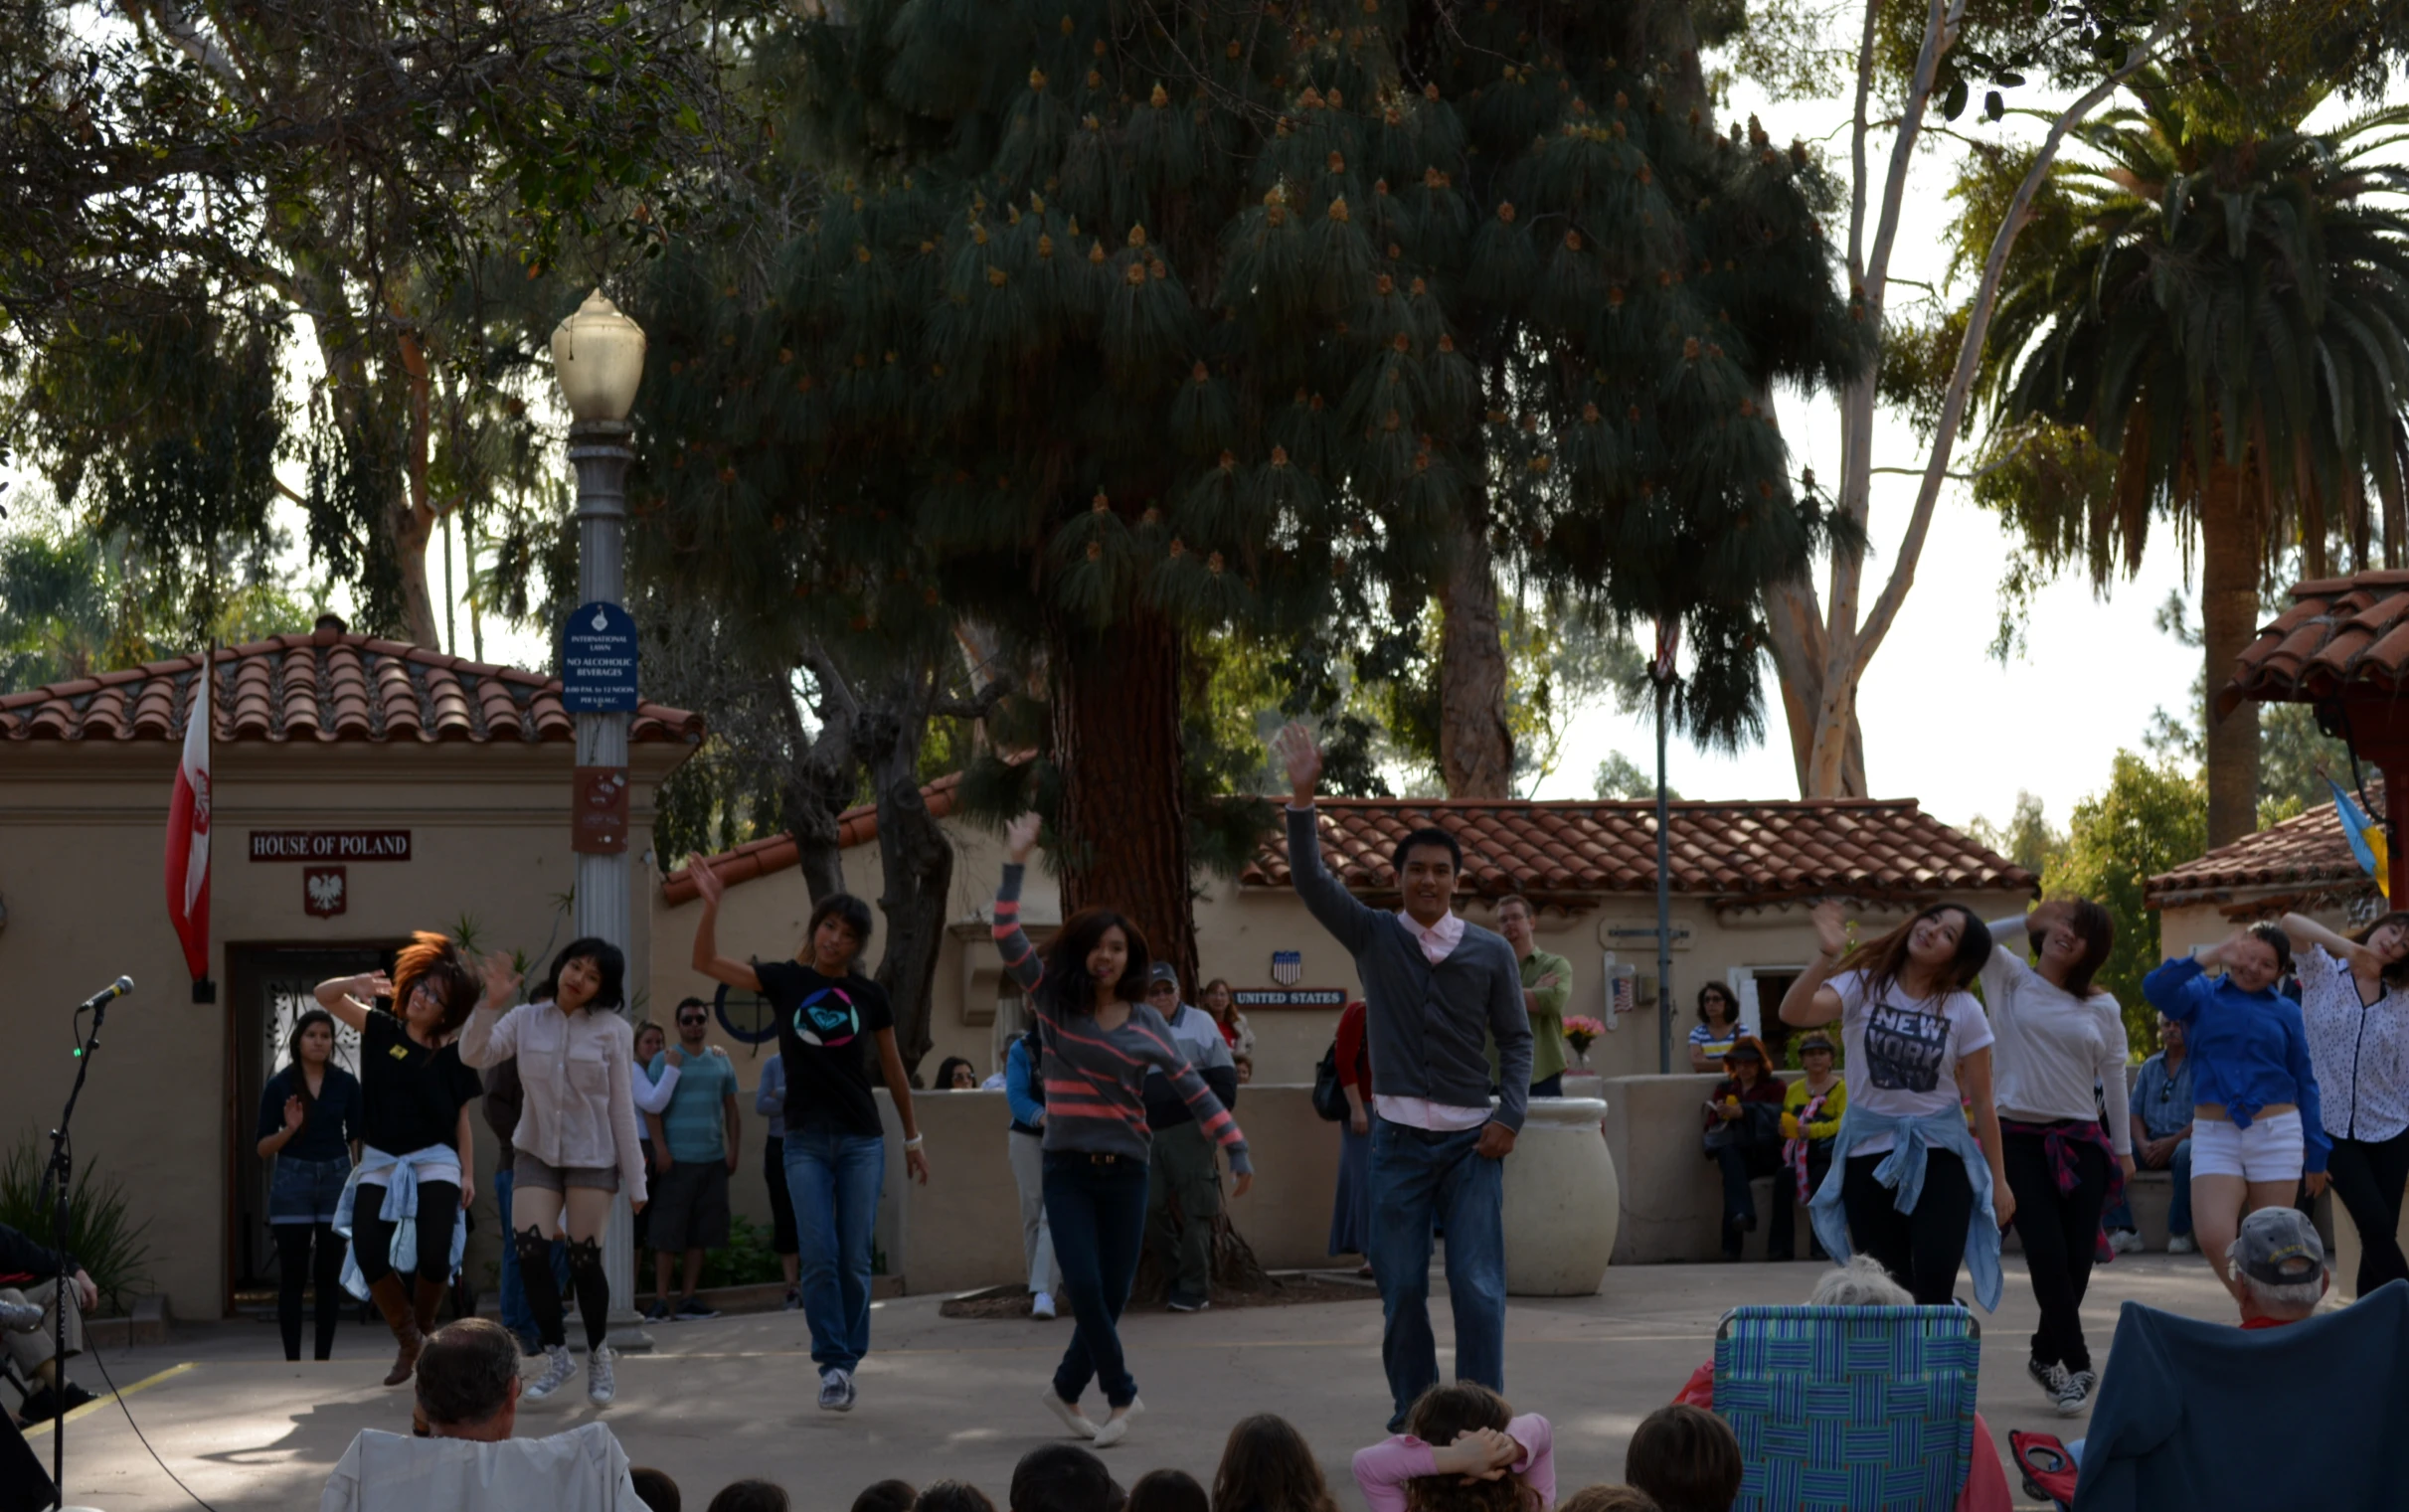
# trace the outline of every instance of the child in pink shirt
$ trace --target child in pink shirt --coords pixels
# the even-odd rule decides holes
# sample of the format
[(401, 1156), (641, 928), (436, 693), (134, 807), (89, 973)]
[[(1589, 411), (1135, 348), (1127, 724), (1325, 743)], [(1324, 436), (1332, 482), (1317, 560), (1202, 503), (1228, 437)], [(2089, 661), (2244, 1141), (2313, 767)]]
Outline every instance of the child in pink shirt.
[(1552, 1457), (1552, 1431), (1547, 1419), (1535, 1414), (1514, 1416), (1509, 1405), (1494, 1392), (1471, 1382), (1434, 1387), (1418, 1399), (1408, 1416), (1407, 1430), (1356, 1452), (1353, 1471), (1371, 1512), (1545, 1512), (1554, 1505), (1556, 1486)]

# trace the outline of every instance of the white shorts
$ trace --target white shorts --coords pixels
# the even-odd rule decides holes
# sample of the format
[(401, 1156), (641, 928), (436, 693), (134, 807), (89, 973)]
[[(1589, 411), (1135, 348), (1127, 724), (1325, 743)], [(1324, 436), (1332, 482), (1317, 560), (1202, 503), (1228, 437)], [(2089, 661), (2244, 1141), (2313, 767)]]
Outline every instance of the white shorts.
[(2255, 1119), (2248, 1128), (2238, 1128), (2229, 1119), (2196, 1121), (2191, 1138), (2191, 1175), (2195, 1178), (2208, 1175), (2239, 1176), (2250, 1182), (2297, 1181), (2304, 1172), (2303, 1119), (2298, 1109)]

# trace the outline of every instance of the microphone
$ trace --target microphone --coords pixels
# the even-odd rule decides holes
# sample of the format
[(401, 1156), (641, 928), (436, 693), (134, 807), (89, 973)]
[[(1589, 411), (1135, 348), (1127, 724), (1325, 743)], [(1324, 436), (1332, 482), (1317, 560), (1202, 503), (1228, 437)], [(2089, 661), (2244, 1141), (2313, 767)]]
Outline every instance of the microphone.
[(134, 989), (134, 984), (129, 976), (120, 975), (112, 984), (96, 993), (83, 1003), (78, 1011), (95, 1011), (114, 999), (131, 993)]

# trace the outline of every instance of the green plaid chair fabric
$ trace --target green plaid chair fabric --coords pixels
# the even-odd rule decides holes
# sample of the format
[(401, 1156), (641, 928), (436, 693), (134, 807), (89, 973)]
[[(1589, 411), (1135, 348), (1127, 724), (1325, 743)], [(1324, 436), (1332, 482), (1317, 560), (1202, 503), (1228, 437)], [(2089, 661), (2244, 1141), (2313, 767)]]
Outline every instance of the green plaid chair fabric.
[(1714, 1404), (1739, 1439), (1744, 1469), (1739, 1512), (1949, 1512), (1956, 1504), (1970, 1464), (1979, 1349), (1979, 1326), (1960, 1307), (1868, 1307), (1743, 1306), (1724, 1315), (1714, 1352)]

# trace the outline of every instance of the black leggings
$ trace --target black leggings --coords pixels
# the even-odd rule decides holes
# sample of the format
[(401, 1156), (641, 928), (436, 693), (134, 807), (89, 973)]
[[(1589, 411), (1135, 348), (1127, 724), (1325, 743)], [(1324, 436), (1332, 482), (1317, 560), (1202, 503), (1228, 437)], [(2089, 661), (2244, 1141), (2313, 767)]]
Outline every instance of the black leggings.
[(2073, 1192), (2060, 1192), (2042, 1135), (2011, 1133), (2002, 1136), (2002, 1159), (2015, 1207), (2014, 1226), (2021, 1242), (2040, 1314), (2040, 1324), (2030, 1340), (2033, 1360), (2061, 1364), (2069, 1371), (2090, 1371), (2092, 1364), (2078, 1313), (2096, 1258), (2096, 1244), (2112, 1169), (2109, 1157), (2096, 1143), (2076, 1142), (2074, 1149), (2079, 1179)]
[(1972, 1185), (1959, 1156), (1941, 1149), (1929, 1149), (1919, 1202), (1912, 1213), (1900, 1213), (1894, 1205), (1895, 1193), (1875, 1180), (1874, 1171), (1889, 1154), (1850, 1155), (1843, 1170), (1842, 1204), (1854, 1249), (1871, 1256), (1923, 1305), (1946, 1305), (1952, 1300), (1968, 1238), (1974, 1203)]
[[(457, 1184), (422, 1181), (418, 1187), (418, 1211), (416, 1221), (416, 1275), (422, 1280), (447, 1285), (450, 1279), (450, 1248), (454, 1224), (458, 1221), (460, 1191)], [(392, 1271), (390, 1253), (397, 1226), (378, 1216), (386, 1196), (384, 1184), (361, 1181), (355, 1191), (354, 1250), (362, 1276), (372, 1286)]]
[[(547, 1348), (565, 1344), (565, 1307), (551, 1260), (551, 1239), (533, 1224), (513, 1236), (518, 1265), (530, 1312), (536, 1320), (540, 1339)], [(606, 1335), (608, 1316), (608, 1288), (598, 1239), (569, 1242), (566, 1248), (572, 1289), (577, 1301), (590, 1352), (602, 1345)]]
[(278, 1255), (279, 1272), (277, 1315), (287, 1361), (300, 1360), (303, 1287), (315, 1288), (315, 1360), (329, 1360), (341, 1303), (340, 1280), (344, 1247), (329, 1224), (285, 1223), (271, 1226)]
[(2380, 1143), (2335, 1138), (2327, 1166), (2331, 1188), (2358, 1233), (2361, 1253), (2356, 1274), (2356, 1295), (2363, 1298), (2387, 1281), (2409, 1278), (2409, 1260), (2405, 1260), (2397, 1236), (2405, 1189), (2409, 1184), (2409, 1129)]

